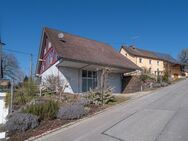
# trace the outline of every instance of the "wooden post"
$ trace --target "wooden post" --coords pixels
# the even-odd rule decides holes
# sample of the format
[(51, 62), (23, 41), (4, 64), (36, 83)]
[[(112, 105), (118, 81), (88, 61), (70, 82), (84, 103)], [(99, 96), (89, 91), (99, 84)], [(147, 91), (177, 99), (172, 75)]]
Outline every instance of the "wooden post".
[(14, 112), (13, 111), (13, 84), (14, 86), (13, 82), (14, 83), (12, 79), (11, 82), (11, 95), (10, 108), (10, 113)]

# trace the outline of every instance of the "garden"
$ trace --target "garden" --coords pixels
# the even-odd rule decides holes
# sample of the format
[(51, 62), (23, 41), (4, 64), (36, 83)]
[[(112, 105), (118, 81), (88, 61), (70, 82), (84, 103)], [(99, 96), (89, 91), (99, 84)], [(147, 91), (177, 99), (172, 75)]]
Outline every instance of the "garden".
[[(32, 79), (28, 78), (24, 79), (23, 83), (16, 86), (14, 92), (13, 106), (14, 110), (11, 114), (8, 115), (7, 120), (8, 120), (5, 125), (1, 127), (1, 130), (7, 131), (7, 136), (9, 141), (16, 141), (14, 140), (20, 141), (25, 140), (31, 137), (40, 135), (46, 132), (57, 128), (85, 117), (91, 116), (96, 113), (102, 110), (111, 106), (128, 100), (128, 97), (120, 96), (116, 96), (112, 95), (112, 88), (102, 88), (90, 89), (90, 91), (84, 94), (72, 94), (64, 92), (66, 85), (60, 78), (52, 75), (47, 77), (45, 83), (43, 87), (43, 91), (44, 92), (40, 93), (39, 88), (36, 81)], [(5, 99), (8, 107), (10, 100), (10, 95), (7, 95)]]

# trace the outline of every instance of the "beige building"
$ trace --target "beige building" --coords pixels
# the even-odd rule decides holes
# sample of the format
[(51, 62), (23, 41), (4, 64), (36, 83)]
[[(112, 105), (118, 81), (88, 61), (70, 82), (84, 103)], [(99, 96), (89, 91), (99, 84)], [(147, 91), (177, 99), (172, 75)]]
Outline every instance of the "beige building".
[(181, 76), (181, 66), (174, 58), (167, 54), (159, 53), (145, 50), (137, 48), (133, 46), (122, 46), (120, 50), (120, 53), (127, 58), (137, 65), (141, 68), (146, 72), (156, 76), (160, 75), (164, 75), (165, 72), (167, 72), (171, 78), (180, 78)]

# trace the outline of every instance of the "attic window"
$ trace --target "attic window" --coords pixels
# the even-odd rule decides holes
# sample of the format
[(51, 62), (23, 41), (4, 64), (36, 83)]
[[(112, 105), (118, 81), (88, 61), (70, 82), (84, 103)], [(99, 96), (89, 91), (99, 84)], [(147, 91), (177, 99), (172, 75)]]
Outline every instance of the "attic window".
[(51, 42), (48, 42), (48, 49), (51, 48), (52, 44), (51, 46)]

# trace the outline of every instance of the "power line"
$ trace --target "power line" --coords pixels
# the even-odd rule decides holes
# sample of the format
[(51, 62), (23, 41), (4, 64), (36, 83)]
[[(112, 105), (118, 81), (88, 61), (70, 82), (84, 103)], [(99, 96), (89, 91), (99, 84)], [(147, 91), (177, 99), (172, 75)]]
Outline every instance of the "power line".
[(4, 48), (3, 50), (15, 53), (27, 55), (31, 55), (32, 54), (33, 56), (37, 56), (38, 55), (34, 54), (27, 52), (20, 51), (11, 49)]
[(33, 57), (35, 56), (36, 58), (37, 55), (33, 55), (32, 53), (20, 51), (16, 50), (8, 49), (7, 48), (3, 50), (15, 53), (22, 54), (26, 55), (30, 57), (30, 62), (29, 60), (30, 64), (30, 76), (32, 79), (33, 67)]

